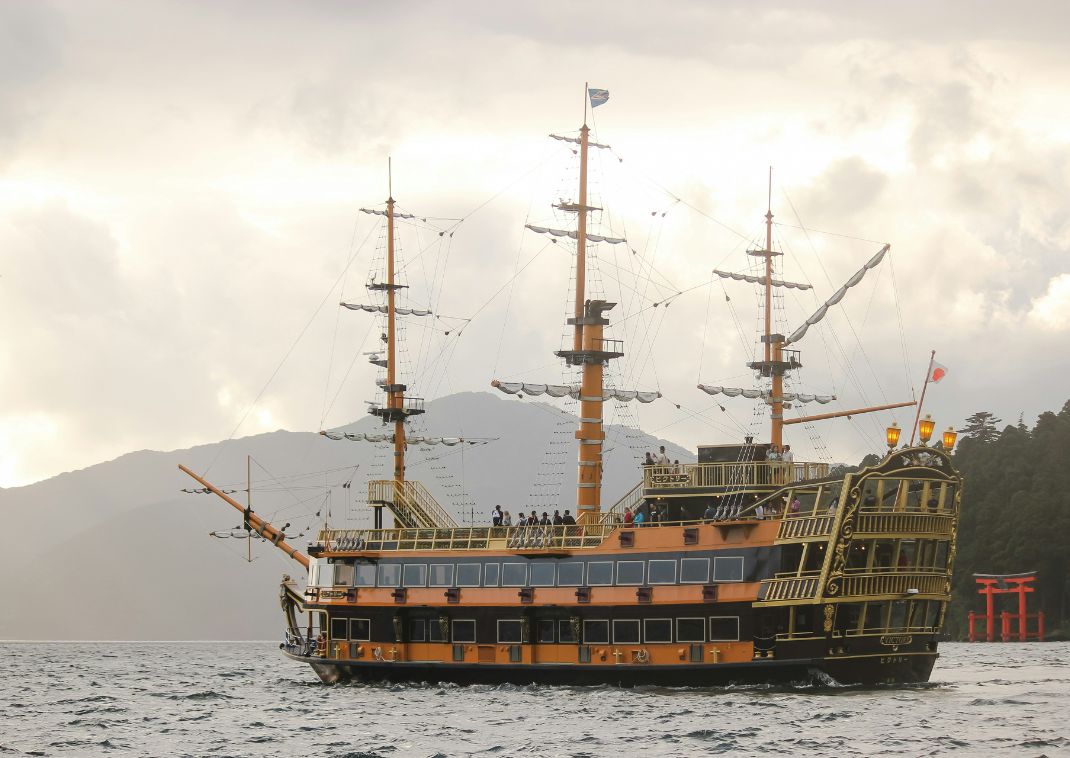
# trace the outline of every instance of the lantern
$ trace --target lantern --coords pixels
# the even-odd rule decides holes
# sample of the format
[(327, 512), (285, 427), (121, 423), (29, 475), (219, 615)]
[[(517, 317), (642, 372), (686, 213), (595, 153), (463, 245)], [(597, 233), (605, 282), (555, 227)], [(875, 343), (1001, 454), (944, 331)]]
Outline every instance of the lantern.
[(932, 436), (934, 430), (935, 424), (928, 413), (925, 418), (920, 421), (919, 426), (919, 433), (921, 441), (924, 444), (928, 443)]
[(947, 430), (943, 432), (942, 439), (944, 449), (949, 451), (953, 449), (956, 442), (957, 434), (953, 427), (949, 426)]
[(890, 449), (894, 449), (899, 441), (901, 430), (895, 421), (891, 426), (886, 429), (886, 440)]

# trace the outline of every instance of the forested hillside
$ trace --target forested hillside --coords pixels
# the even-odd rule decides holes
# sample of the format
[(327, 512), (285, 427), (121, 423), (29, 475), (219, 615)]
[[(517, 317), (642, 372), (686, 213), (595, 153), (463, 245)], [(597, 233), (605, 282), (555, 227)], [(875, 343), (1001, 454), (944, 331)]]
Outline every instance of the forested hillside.
[(999, 431), (1000, 420), (987, 412), (978, 412), (967, 421), (955, 454), (955, 463), (965, 479), (954, 576), (953, 599), (949, 612), (947, 630), (956, 640), (967, 635), (967, 614), (970, 610), (983, 611), (983, 600), (976, 593), (973, 573), (1015, 573), (1037, 570), (1040, 597), (1030, 597), (1030, 611), (1044, 610), (1048, 630), (1065, 634), (1070, 630), (1067, 620), (1070, 604), (1067, 576), (1070, 560), (1070, 401), (1057, 413), (1042, 413), (1032, 430), (1020, 422)]

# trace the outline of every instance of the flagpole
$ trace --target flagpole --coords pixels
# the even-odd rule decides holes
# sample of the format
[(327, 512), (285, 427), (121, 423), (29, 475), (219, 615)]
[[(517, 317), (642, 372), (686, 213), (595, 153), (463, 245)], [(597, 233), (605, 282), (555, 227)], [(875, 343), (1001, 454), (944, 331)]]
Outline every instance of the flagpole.
[(583, 125), (586, 125), (587, 115), (588, 111), (589, 95), (589, 82), (585, 82), (584, 91), (584, 106)]
[(925, 397), (926, 389), (932, 374), (933, 363), (935, 356), (935, 350), (932, 350), (928, 367), (925, 381), (919, 402), (915, 420), (912, 427), (912, 432), (910, 442), (910, 447), (914, 444), (916, 432)]

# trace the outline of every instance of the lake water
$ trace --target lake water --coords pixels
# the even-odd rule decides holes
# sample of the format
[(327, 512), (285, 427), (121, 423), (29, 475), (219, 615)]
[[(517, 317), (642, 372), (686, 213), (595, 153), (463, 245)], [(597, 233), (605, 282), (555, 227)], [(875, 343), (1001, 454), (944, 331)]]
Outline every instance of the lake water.
[(415, 756), (686, 756), (703, 755), (930, 756), (1070, 756), (1070, 643), (946, 644), (929, 685), (883, 689), (752, 687), (710, 689), (408, 686), (322, 685), (307, 666), (283, 659), (274, 643), (56, 643), (0, 642), (0, 756), (324, 756), (357, 758)]

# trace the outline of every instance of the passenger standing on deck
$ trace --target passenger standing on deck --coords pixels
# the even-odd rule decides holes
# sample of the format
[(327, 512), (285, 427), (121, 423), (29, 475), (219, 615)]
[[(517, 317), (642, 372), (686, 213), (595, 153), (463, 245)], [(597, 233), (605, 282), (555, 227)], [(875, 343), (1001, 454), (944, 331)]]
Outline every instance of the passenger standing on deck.
[(512, 518), (509, 512), (505, 510), (502, 520), (502, 526), (512, 526)]
[(575, 525), (576, 523), (575, 518), (571, 515), (569, 510), (565, 510), (562, 519), (564, 525)]
[(657, 465), (661, 466), (665, 466), (669, 465), (670, 461), (666, 453), (664, 446), (660, 446), (659, 450), (659, 454), (656, 460)]
[(651, 466), (655, 465), (655, 460), (652, 453), (646, 451), (645, 458), (643, 464), (645, 466)]
[(563, 520), (560, 514), (559, 510), (555, 510), (554, 515), (552, 521), (553, 525), (563, 525)]
[(495, 506), (494, 510), (492, 512), (492, 524), (494, 527), (498, 527), (502, 525), (503, 521), (503, 513), (500, 504)]
[(539, 521), (536, 511), (532, 510), (530, 516), (527, 520), (527, 524), (530, 526), (538, 525)]
[(539, 525), (548, 526), (552, 523), (550, 518), (547, 512), (544, 512), (540, 520), (539, 521)]
[(714, 520), (716, 514), (716, 510), (713, 499), (711, 500), (708, 505), (703, 515), (703, 520), (708, 521)]
[(634, 515), (631, 510), (632, 509), (626, 507), (624, 510), (624, 515), (623, 519), (625, 528), (629, 528), (633, 526), (634, 519)]

